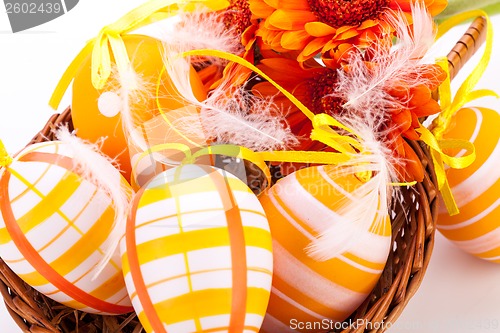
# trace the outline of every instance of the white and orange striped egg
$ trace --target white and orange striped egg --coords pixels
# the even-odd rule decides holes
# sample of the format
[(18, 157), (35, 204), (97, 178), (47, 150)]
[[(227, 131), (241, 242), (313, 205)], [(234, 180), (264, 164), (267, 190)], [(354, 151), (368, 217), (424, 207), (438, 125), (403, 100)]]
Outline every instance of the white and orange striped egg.
[(272, 274), (272, 243), (267, 218), (257, 198), (247, 186), (236, 177), (218, 168), (200, 165), (184, 165), (164, 172), (156, 176), (139, 191), (134, 200), (124, 239), (121, 244), (123, 265), (126, 284), (139, 319), (147, 332), (163, 333), (214, 332), (258, 332), (265, 314), (270, 294)]
[(472, 142), (476, 149), (476, 159), (472, 165), (463, 169), (447, 169), (447, 175), (451, 189), (460, 211), (459, 215), (449, 216), (444, 205), (440, 205), (437, 228), (446, 237), (463, 250), (485, 260), (500, 263), (500, 114), (495, 110), (484, 108), (463, 108), (457, 112), (450, 131), (445, 134), (445, 138), (466, 140)]
[(280, 180), (259, 198), (268, 217), (273, 239), (274, 266), (273, 287), (269, 305), (261, 333), (314, 332), (319, 330), (309, 330), (293, 323), (316, 323), (320, 325), (324, 319), (340, 322), (347, 318), (366, 298), (378, 281), (385, 266), (391, 246), (391, 228), (388, 216), (384, 216), (382, 223), (356, 235), (362, 240), (341, 255), (325, 261), (316, 261), (307, 254), (306, 248), (320, 233), (336, 222), (340, 205), (345, 204), (353, 190), (363, 183), (354, 175), (339, 175), (334, 165), (305, 168), (293, 173)]
[[(72, 160), (73, 152), (67, 145), (60, 142), (47, 142), (32, 145), (20, 152), (9, 166), (0, 172), (0, 256), (13, 271), (26, 282), (40, 292), (65, 305), (85, 312), (105, 314), (122, 314), (133, 310), (125, 286), (118, 252), (95, 280), (95, 268), (103, 257), (114, 220), (114, 213), (110, 197), (92, 183), (82, 178), (74, 168)], [(121, 177), (117, 169), (117, 177)]]

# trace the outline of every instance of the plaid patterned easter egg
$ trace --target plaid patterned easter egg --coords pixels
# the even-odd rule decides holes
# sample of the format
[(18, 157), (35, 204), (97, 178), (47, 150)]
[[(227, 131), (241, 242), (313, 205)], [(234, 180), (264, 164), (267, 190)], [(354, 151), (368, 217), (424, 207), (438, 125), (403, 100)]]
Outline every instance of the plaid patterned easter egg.
[(322, 332), (334, 328), (331, 323), (343, 321), (364, 301), (379, 279), (384, 268), (391, 246), (391, 227), (389, 217), (384, 215), (382, 222), (377, 225), (373, 223), (369, 230), (362, 230), (356, 233), (357, 242), (341, 255), (324, 261), (318, 261), (309, 256), (306, 249), (317, 236), (339, 220), (338, 212), (341, 205), (352, 199), (351, 193), (363, 183), (353, 174), (338, 175), (334, 166), (321, 166), (302, 169), (280, 180), (259, 198), (268, 217), (273, 238), (274, 270), (272, 292), (268, 309), (261, 332), (267, 333), (306, 332)]
[[(445, 134), (445, 138), (466, 140), (472, 142), (476, 149), (476, 159), (472, 165), (463, 169), (448, 169), (447, 174), (451, 189), (460, 210), (460, 214), (450, 217), (444, 204), (440, 205), (437, 228), (446, 237), (463, 250), (485, 260), (500, 263), (500, 132), (500, 115), (497, 111), (485, 108), (465, 108), (458, 111), (450, 131)], [(454, 151), (458, 155), (464, 152)]]
[[(118, 251), (100, 275), (94, 280), (95, 268), (103, 257), (114, 220), (114, 213), (109, 196), (90, 182), (82, 178), (78, 169), (74, 169), (72, 158), (73, 151), (65, 144), (58, 142), (46, 142), (31, 145), (17, 155), (11, 165), (0, 172), (0, 256), (15, 273), (35, 289), (62, 304), (85, 312), (105, 314), (121, 314), (133, 311), (125, 286)], [(121, 177), (117, 169), (116, 176)]]
[(125, 280), (133, 305), (146, 332), (164, 333), (213, 332), (258, 332), (265, 314), (270, 294), (272, 274), (272, 245), (267, 218), (257, 198), (247, 186), (235, 176), (217, 168), (200, 165), (186, 165), (160, 173), (141, 189), (135, 197), (130, 218), (127, 226), (126, 237), (121, 244)]

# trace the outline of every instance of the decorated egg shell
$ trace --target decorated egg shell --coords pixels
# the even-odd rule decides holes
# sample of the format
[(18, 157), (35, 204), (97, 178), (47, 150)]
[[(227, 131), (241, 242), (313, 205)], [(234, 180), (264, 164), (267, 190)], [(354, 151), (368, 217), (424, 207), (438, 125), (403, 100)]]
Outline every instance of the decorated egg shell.
[[(132, 311), (131, 303), (126, 290), (121, 268), (121, 263), (118, 251), (94, 281), (95, 268), (103, 258), (114, 220), (114, 213), (110, 197), (92, 183), (82, 178), (78, 170), (74, 170), (72, 159), (73, 150), (59, 141), (33, 144), (18, 154), (10, 165), (0, 170), (0, 255), (7, 265), (22, 279), (41, 293), (66, 306), (86, 312), (104, 314), (120, 314)], [(117, 177), (122, 177), (122, 183), (126, 186), (126, 182), (115, 168)]]
[(214, 332), (258, 332), (265, 314), (270, 294), (272, 274), (272, 245), (267, 218), (257, 198), (243, 182), (231, 174), (210, 166), (196, 165), (184, 165), (159, 174), (140, 190), (134, 200), (125, 238), (121, 241), (122, 257), (126, 284), (139, 319), (147, 332), (163, 333)]
[[(143, 135), (148, 145), (147, 147), (139, 147), (129, 142), (129, 151), (131, 155), (132, 170), (131, 183), (136, 190), (145, 184), (156, 175), (162, 172), (180, 165), (187, 155), (175, 145), (192, 150), (203, 147), (209, 146), (202, 130), (195, 135), (187, 133), (177, 126), (177, 120), (187, 116), (193, 122), (197, 123), (196, 128), (202, 128), (202, 124), (199, 116), (198, 110), (195, 106), (192, 105), (169, 111), (169, 112), (155, 117), (139, 125), (132, 135)], [(196, 160), (198, 164), (212, 165), (211, 158), (204, 156)], [(172, 148), (163, 148), (144, 156), (144, 152), (150, 149), (154, 149), (165, 145), (163, 144), (171, 145)]]
[[(476, 149), (476, 160), (469, 167), (462, 169), (447, 169), (447, 175), (451, 189), (460, 211), (459, 215), (449, 216), (444, 203), (440, 205), (437, 227), (442, 234), (463, 250), (485, 260), (500, 263), (500, 140), (500, 115), (497, 111), (485, 108), (463, 108), (457, 112), (450, 131), (445, 134), (445, 138), (466, 140), (472, 142)], [(461, 153), (456, 151), (452, 155)]]
[[(79, 137), (96, 143), (103, 137), (107, 137), (102, 146), (102, 151), (112, 158), (117, 158), (126, 179), (130, 179), (131, 166), (129, 154), (127, 148), (127, 139), (123, 131), (121, 120), (122, 100), (120, 96), (119, 85), (116, 78), (110, 77), (108, 82), (102, 90), (96, 90), (91, 81), (91, 55), (82, 65), (73, 82), (72, 97), (72, 120)], [(138, 102), (132, 105), (133, 118), (137, 124), (144, 122), (159, 114), (156, 98), (157, 94), (156, 89), (160, 73), (164, 65), (162, 55), (163, 46), (161, 42), (151, 37), (140, 35), (124, 35), (123, 40), (133, 67), (142, 80), (146, 82), (144, 91), (140, 91), (141, 96)], [(182, 100), (173, 86), (167, 74), (162, 75), (158, 93), (158, 101), (164, 112), (183, 107)], [(206, 97), (206, 91), (197, 73), (191, 68), (190, 81), (195, 97), (203, 101)]]
[(261, 332), (265, 333), (308, 332), (318, 332), (292, 323), (320, 323), (325, 319), (337, 322), (345, 320), (366, 298), (378, 281), (385, 266), (391, 246), (391, 227), (389, 217), (385, 215), (380, 225), (372, 225), (370, 229), (355, 235), (362, 239), (340, 256), (324, 261), (317, 261), (310, 257), (306, 249), (319, 233), (335, 223), (340, 205), (349, 199), (350, 192), (363, 183), (353, 174), (339, 175), (334, 166), (317, 166), (299, 170), (283, 178), (259, 197), (268, 218), (273, 239), (274, 269), (272, 294)]

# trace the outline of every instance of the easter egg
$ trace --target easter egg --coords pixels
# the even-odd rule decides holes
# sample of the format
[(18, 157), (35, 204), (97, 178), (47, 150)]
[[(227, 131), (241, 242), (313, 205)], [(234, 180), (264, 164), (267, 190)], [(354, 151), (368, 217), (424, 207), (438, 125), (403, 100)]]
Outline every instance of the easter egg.
[(268, 309), (261, 332), (269, 333), (304, 332), (322, 332), (322, 329), (310, 330), (306, 323), (321, 324), (323, 320), (335, 322), (343, 321), (361, 304), (376, 285), (385, 266), (392, 243), (391, 238), (391, 227), (388, 215), (382, 216), (382, 223), (373, 223), (368, 230), (361, 230), (355, 234), (360, 240), (340, 255), (324, 261), (318, 261), (309, 256), (305, 248), (322, 232), (338, 221), (338, 211), (341, 205), (346, 203), (355, 189), (364, 183), (353, 174), (339, 174), (335, 166), (317, 166), (299, 170), (280, 180), (259, 197), (268, 218), (273, 240), (274, 270), (272, 292)]
[[(497, 111), (485, 108), (463, 108), (457, 112), (450, 130), (445, 134), (445, 138), (466, 140), (472, 142), (476, 149), (476, 160), (469, 167), (462, 169), (448, 169), (446, 174), (460, 213), (450, 217), (443, 202), (440, 206), (437, 227), (442, 234), (463, 250), (480, 258), (493, 262), (500, 263), (500, 140), (500, 115)], [(455, 151), (450, 153), (457, 156), (462, 152)]]
[[(202, 130), (202, 123), (199, 117), (198, 111), (195, 106), (192, 105), (183, 107), (155, 117), (141, 124), (134, 131), (133, 135), (143, 135), (148, 146), (142, 147), (129, 143), (129, 152), (131, 156), (132, 167), (131, 184), (136, 190), (145, 184), (156, 175), (171, 168), (178, 166), (185, 159), (186, 155), (184, 151), (171, 148), (180, 147), (191, 150), (208, 146), (207, 140)], [(177, 125), (177, 121), (187, 116), (195, 127), (201, 130), (197, 133), (187, 133)], [(165, 144), (170, 145), (171, 149), (165, 148), (148, 154), (144, 157), (144, 152), (155, 147), (165, 147)], [(207, 161), (201, 163), (201, 159), (197, 159), (197, 164), (211, 164)]]
[(135, 310), (146, 332), (164, 333), (213, 332), (258, 332), (265, 314), (269, 299), (272, 275), (272, 245), (267, 218), (257, 198), (243, 182), (231, 174), (210, 166), (198, 165), (185, 165), (163, 172), (155, 177), (139, 191), (133, 202), (131, 214), (127, 225), (126, 236), (121, 243), (123, 265), (126, 284)]
[[(20, 152), (9, 166), (0, 171), (0, 255), (7, 265), (22, 279), (41, 293), (66, 306), (86, 312), (104, 314), (123, 314), (133, 310), (125, 286), (118, 249), (102, 272), (96, 277), (96, 267), (104, 257), (108, 242), (108, 237), (112, 230), (115, 216), (109, 195), (82, 177), (79, 170), (74, 168), (73, 161), (74, 153), (67, 145), (60, 142), (47, 142), (32, 145)], [(117, 169), (113, 169), (126, 187), (125, 181)]]
[[(121, 119), (122, 101), (120, 94), (120, 85), (115, 77), (110, 77), (104, 88), (100, 90), (95, 89), (91, 81), (91, 55), (83, 63), (73, 82), (72, 97), (72, 119), (78, 136), (95, 143), (103, 137), (107, 137), (102, 146), (102, 151), (112, 158), (117, 158), (127, 180), (130, 176), (130, 157), (127, 150), (127, 139), (123, 131)], [(162, 52), (163, 48), (161, 42), (151, 37), (139, 35), (124, 35), (123, 40), (133, 68), (139, 76), (145, 83), (145, 91), (139, 91), (140, 98), (131, 108), (135, 123), (139, 124), (159, 114), (156, 98), (157, 94), (156, 89), (163, 66)], [(161, 78), (158, 94), (158, 101), (164, 112), (184, 106), (182, 99), (166, 73)], [(206, 98), (206, 92), (200, 79), (195, 70), (191, 68), (191, 74), (189, 78), (194, 94), (200, 101)]]

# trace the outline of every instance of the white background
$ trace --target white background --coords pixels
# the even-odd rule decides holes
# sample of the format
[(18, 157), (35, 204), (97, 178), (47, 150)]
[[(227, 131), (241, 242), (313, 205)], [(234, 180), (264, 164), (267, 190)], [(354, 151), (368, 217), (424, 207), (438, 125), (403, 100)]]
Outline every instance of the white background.
[[(25, 32), (12, 34), (4, 8), (0, 4), (0, 137), (12, 154), (21, 149), (44, 124), (53, 112), (47, 104), (52, 91), (66, 67), (88, 40), (97, 34), (101, 27), (114, 21), (143, 1), (139, 0), (82, 0), (71, 12), (53, 21)], [(397, 322), (389, 332), (415, 333), (425, 332), (458, 333), (500, 332), (500, 266), (484, 262), (462, 253), (448, 241), (438, 234), (433, 256), (424, 281), (416, 295), (410, 302)], [(478, 87), (494, 89), (499, 93), (500, 53), (500, 36), (494, 48), (493, 61)], [(445, 55), (465, 30), (465, 27), (455, 28), (435, 50), (435, 55)], [(0, 304), (0, 323), (2, 332), (11, 333), (21, 332)], [(475, 102), (473, 106), (484, 105), (500, 111), (500, 100), (486, 99), (480, 102)], [(463, 81), (465, 72), (470, 72), (474, 59), (455, 81), (454, 86)], [(500, 16), (494, 16), (494, 27), (500, 28)], [(61, 104), (61, 110), (70, 103), (67, 95)]]

